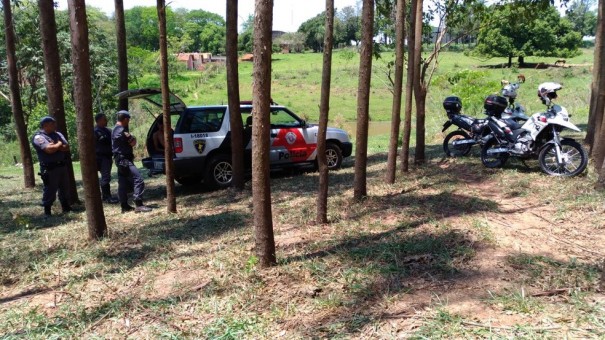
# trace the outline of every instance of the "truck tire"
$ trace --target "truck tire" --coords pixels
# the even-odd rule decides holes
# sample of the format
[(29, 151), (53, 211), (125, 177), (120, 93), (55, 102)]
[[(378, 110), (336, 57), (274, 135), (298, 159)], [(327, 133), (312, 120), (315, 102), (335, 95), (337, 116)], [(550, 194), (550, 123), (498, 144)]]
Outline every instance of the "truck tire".
[(227, 188), (231, 185), (233, 177), (233, 171), (232, 167), (231, 158), (229, 155), (219, 154), (211, 158), (207, 164), (204, 180), (205, 185), (211, 188), (222, 189)]

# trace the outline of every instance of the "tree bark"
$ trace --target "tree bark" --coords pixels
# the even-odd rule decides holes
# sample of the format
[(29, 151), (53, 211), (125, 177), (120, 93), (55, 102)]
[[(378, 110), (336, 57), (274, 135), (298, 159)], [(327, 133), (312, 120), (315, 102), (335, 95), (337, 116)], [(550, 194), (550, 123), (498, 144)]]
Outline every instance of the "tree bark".
[(423, 0), (416, 0), (417, 2), (415, 16), (415, 31), (414, 58), (415, 62), (414, 69), (414, 93), (416, 108), (416, 144), (414, 156), (415, 164), (422, 164), (425, 160), (425, 102), (427, 89), (422, 83), (420, 68), (421, 55), (422, 51), (422, 39), (423, 17)]
[(239, 76), (238, 67), (238, 0), (226, 0), (226, 59), (229, 113), (230, 122), (232, 174), (232, 188), (241, 192), (244, 188), (244, 177), (245, 169), (244, 156), (243, 123), (240, 108)]
[[(69, 140), (63, 98), (63, 90), (60, 64), (60, 59), (57, 40), (57, 28), (55, 19), (54, 4), (54, 0), (38, 0), (40, 23), (40, 29), (45, 69), (48, 109), (49, 115), (54, 117), (56, 121), (58, 130)], [(79, 200), (72, 161), (70, 152), (68, 156), (68, 163), (67, 170), (69, 178), (69, 204), (79, 203)]]
[[(594, 93), (595, 97), (595, 105), (593, 114), (595, 117), (595, 137), (593, 153), (596, 168), (598, 172), (598, 181), (597, 186), (601, 188), (605, 186), (605, 117), (604, 119), (605, 111), (604, 107), (605, 99), (605, 77), (601, 72), (598, 77)], [(605, 71), (605, 63), (603, 59), (605, 58), (604, 42), (602, 40), (605, 33), (605, 0), (600, 0), (598, 6), (598, 23), (596, 39), (600, 39), (600, 47), (599, 58), (594, 61), (594, 68), (599, 72)], [(600, 124), (597, 123), (600, 119)]]
[(329, 116), (329, 108), (331, 84), (332, 62), (333, 39), (334, 27), (334, 0), (326, 0), (326, 8), (325, 33), (323, 59), (322, 82), (320, 104), (320, 114), (317, 141), (317, 160), (319, 171), (319, 184), (317, 202), (317, 212), (316, 221), (319, 225), (328, 223), (327, 213), (328, 207), (328, 195), (329, 179), (326, 152), (326, 144), (327, 128)]
[(393, 87), (393, 97), (392, 110), (391, 131), (387, 163), (386, 183), (394, 184), (396, 176), (396, 167), (397, 153), (401, 120), (401, 112), (402, 96), (405, 43), (405, 7), (406, 1), (400, 0), (397, 2), (396, 17), (396, 42), (395, 77)]
[[(120, 92), (128, 90), (128, 67), (127, 52), (126, 35), (123, 0), (115, 0), (115, 20), (117, 44), (118, 66), (118, 88)], [(128, 98), (119, 99), (118, 110), (128, 110)]]
[(271, 70), (272, 36), (273, 0), (255, 0), (254, 32), (253, 53), (253, 115), (252, 138), (252, 178), (253, 210), (255, 230), (255, 239), (256, 253), (261, 267), (268, 267), (276, 264), (276, 259), (272, 217), (271, 200), (269, 153), (270, 141)]
[(511, 55), (509, 55), (508, 58), (508, 68), (511, 68), (512, 66), (512, 60), (513, 56)]
[(362, 11), (362, 24), (359, 75), (357, 102), (357, 126), (356, 139), (355, 162), (354, 189), (354, 199), (358, 201), (367, 195), (367, 145), (368, 141), (369, 107), (372, 63), (373, 45), (374, 5), (374, 0), (363, 0)]
[(33, 162), (29, 140), (27, 134), (27, 126), (24, 118), (20, 91), (16, 56), (15, 35), (10, 0), (2, 0), (4, 17), (5, 39), (7, 58), (7, 64), (12, 111), (16, 129), (17, 136), (20, 148), (21, 160), (23, 166), (24, 182), (25, 188), (31, 188), (35, 187), (35, 182)]
[(416, 64), (414, 51), (414, 47), (416, 38), (415, 29), (415, 17), (417, 2), (412, 0), (411, 5), (410, 17), (407, 46), (408, 52), (406, 87), (404, 119), (401, 156), (401, 171), (404, 173), (409, 171), (409, 160), (411, 132), (412, 113), (413, 97), (414, 83), (416, 79), (415, 72), (416, 68), (413, 66)]
[(595, 38), (593, 73), (593, 78), (591, 86), (591, 94), (588, 123), (587, 128), (587, 133), (585, 141), (589, 146), (591, 155), (595, 157), (595, 140), (600, 133), (600, 128), (603, 118), (603, 112), (605, 108), (605, 103), (603, 96), (599, 96), (599, 91), (605, 91), (605, 77), (601, 75), (605, 72), (605, 62), (602, 61), (605, 56), (605, 43), (603, 42), (605, 30), (603, 18), (603, 1), (599, 1), (597, 26)]
[(92, 240), (103, 238), (107, 232), (107, 227), (105, 219), (99, 186), (95, 148), (93, 113), (88, 29), (85, 4), (85, 0), (68, 0), (68, 6), (72, 49), (71, 54), (74, 70), (74, 99), (77, 116), (77, 130), (82, 177), (89, 237)]
[(164, 0), (157, 0), (157, 9), (159, 30), (160, 36), (159, 35), (161, 78), (162, 103), (163, 111), (164, 145), (165, 168), (167, 203), (167, 212), (176, 214), (177, 210), (175, 189), (174, 174), (173, 141), (171, 122), (170, 92), (168, 78), (168, 59), (167, 44), (166, 21), (166, 9)]

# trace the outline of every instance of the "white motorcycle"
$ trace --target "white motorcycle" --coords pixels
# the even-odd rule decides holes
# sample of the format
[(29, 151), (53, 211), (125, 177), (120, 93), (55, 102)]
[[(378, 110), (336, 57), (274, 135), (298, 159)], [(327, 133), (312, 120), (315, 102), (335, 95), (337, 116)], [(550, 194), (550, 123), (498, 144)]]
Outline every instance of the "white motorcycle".
[(532, 115), (522, 126), (511, 120), (502, 118), (504, 98), (497, 96), (489, 96), (485, 105), (488, 116), (488, 126), (492, 132), (489, 139), (482, 147), (481, 158), (483, 164), (490, 168), (502, 167), (510, 157), (516, 157), (522, 159), (538, 159), (541, 169), (549, 175), (570, 177), (580, 174), (586, 169), (588, 161), (587, 153), (581, 144), (571, 138), (561, 137), (560, 133), (566, 129), (578, 132), (582, 131), (578, 127), (569, 121), (570, 115), (564, 107), (552, 103), (553, 99), (557, 98), (557, 91), (563, 88), (560, 84), (552, 83), (542, 83), (538, 89), (538, 96), (547, 107), (546, 111)]

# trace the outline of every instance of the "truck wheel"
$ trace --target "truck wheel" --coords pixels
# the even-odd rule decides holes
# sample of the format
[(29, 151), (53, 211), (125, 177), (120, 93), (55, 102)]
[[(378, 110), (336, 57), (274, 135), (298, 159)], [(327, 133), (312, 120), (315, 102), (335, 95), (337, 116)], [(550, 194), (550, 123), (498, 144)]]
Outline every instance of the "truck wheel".
[(231, 160), (231, 157), (226, 155), (217, 155), (212, 157), (208, 163), (204, 179), (204, 184), (212, 188), (217, 188), (221, 189), (229, 187), (231, 185), (233, 177), (233, 172)]
[(337, 145), (333, 143), (328, 142), (326, 145), (326, 154), (328, 169), (331, 170), (337, 170), (341, 168), (343, 160), (342, 152), (341, 148)]

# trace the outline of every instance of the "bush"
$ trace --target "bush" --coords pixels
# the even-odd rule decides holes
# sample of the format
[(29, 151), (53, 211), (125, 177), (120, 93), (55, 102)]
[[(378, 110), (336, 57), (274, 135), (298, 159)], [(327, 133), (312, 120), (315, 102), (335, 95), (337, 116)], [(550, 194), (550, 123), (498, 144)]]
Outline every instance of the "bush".
[(471, 70), (461, 70), (463, 71), (450, 72), (435, 78), (433, 84), (443, 89), (449, 89), (452, 95), (460, 97), (463, 104), (464, 111), (468, 113), (475, 114), (483, 110), (483, 103), (486, 96), (499, 91), (501, 86), (499, 82), (494, 80), (489, 79), (487, 72)]

